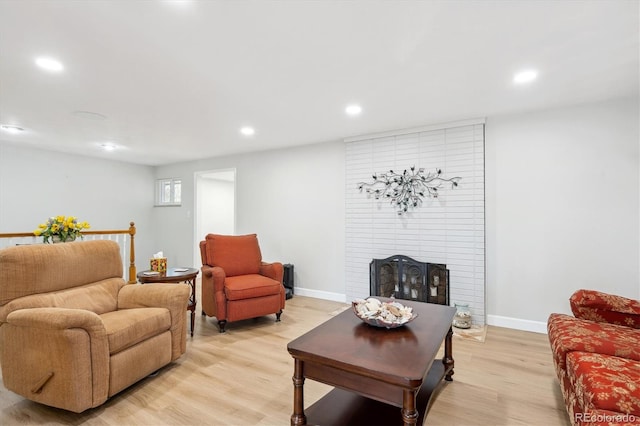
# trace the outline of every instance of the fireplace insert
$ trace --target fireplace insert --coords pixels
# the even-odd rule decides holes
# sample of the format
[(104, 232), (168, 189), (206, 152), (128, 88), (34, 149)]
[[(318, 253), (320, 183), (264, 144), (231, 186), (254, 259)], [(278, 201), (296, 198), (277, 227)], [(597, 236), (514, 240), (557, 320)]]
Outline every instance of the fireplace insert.
[(393, 297), (398, 299), (411, 300), (445, 305), (449, 305), (449, 271), (444, 264), (421, 262), (404, 255), (397, 255), (382, 259), (373, 259), (370, 264), (370, 296)]

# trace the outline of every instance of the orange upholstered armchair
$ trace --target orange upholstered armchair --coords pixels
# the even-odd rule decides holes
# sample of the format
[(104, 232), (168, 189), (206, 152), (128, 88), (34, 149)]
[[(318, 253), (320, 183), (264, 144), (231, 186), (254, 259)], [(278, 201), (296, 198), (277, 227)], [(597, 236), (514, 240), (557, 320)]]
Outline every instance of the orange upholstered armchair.
[(282, 283), (283, 275), (283, 267), (281, 263), (267, 263), (263, 262), (256, 234), (237, 236), (209, 234), (200, 243), (202, 262), (202, 288), (201, 292), (202, 314), (217, 318), (220, 332), (225, 332), (226, 323), (276, 313), (276, 321), (280, 321), (280, 317), (285, 305), (285, 291)]

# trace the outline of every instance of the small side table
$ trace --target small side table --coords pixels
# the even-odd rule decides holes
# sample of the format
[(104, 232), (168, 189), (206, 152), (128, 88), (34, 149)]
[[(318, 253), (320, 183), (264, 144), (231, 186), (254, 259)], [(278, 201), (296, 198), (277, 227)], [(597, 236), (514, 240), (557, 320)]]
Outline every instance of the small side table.
[(155, 274), (149, 274), (154, 271), (146, 271), (138, 272), (137, 277), (138, 281), (142, 284), (151, 283), (188, 283), (191, 287), (191, 294), (187, 308), (191, 313), (191, 337), (193, 337), (194, 330), (196, 303), (197, 305), (196, 294), (196, 278), (199, 272), (199, 270), (195, 268), (177, 267), (179, 268), (168, 268), (166, 272), (162, 272)]

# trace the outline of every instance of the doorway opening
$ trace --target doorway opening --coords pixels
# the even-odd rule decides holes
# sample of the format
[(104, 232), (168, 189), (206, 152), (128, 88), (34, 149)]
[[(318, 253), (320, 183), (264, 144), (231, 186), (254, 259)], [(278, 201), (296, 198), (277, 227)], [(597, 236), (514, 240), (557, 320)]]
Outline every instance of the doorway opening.
[(201, 265), (201, 258), (199, 244), (208, 233), (231, 235), (235, 234), (236, 204), (236, 168), (197, 172), (195, 174), (195, 211), (194, 224), (195, 228), (194, 255), (194, 265)]

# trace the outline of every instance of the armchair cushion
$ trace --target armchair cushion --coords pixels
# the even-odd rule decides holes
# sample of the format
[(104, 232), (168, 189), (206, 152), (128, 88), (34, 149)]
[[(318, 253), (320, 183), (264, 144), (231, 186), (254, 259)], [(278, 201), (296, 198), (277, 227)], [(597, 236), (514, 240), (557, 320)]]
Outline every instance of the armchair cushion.
[(186, 350), (186, 318), (184, 313), (190, 293), (190, 288), (186, 285), (146, 284), (142, 285), (125, 285), (118, 294), (118, 309), (152, 308), (157, 307), (166, 308), (170, 315), (171, 324), (169, 329), (173, 337), (171, 340), (171, 360), (177, 360)]
[(606, 323), (599, 323), (587, 320), (575, 318), (564, 314), (552, 313), (548, 321), (548, 334), (556, 367), (560, 370), (566, 370), (566, 355), (575, 351), (606, 354), (640, 361), (640, 330), (628, 329), (622, 329), (618, 326)]
[(280, 294), (282, 285), (281, 283), (270, 278), (257, 274), (250, 274), (231, 277), (227, 277), (225, 283), (225, 295), (228, 300), (240, 300)]
[[(113, 250), (105, 250), (106, 241), (102, 241), (96, 244), (56, 244), (56, 250), (51, 250), (49, 244), (39, 244), (28, 246), (29, 250), (0, 250), (0, 283), (16, 282), (20, 285), (6, 285), (0, 286), (0, 306), (14, 299), (34, 294), (54, 292), (112, 278), (122, 278), (123, 272), (123, 267), (117, 243), (111, 242), (117, 248)], [(75, 259), (71, 264), (69, 259)]]
[(577, 291), (571, 296), (570, 301), (571, 309), (575, 317), (598, 322), (605, 322), (640, 329), (640, 301), (592, 290), (581, 289)]
[(112, 355), (170, 329), (171, 323), (171, 317), (168, 309), (162, 308), (136, 308), (115, 311), (106, 313), (100, 316), (104, 324), (109, 344), (109, 353)]
[(576, 391), (577, 401), (584, 413), (590, 413), (596, 410), (605, 410), (610, 412), (631, 414), (640, 419), (640, 362), (623, 358), (595, 353), (572, 352), (567, 355), (567, 371), (569, 379)]
[(15, 299), (3, 306), (0, 306), (0, 322), (4, 322), (8, 314), (16, 310), (29, 308), (54, 307), (88, 310), (99, 315), (103, 313), (115, 310), (117, 307), (117, 295), (119, 291), (125, 284), (121, 278), (110, 278), (99, 282), (50, 293), (29, 295)]
[(240, 236), (234, 236), (211, 234), (206, 235), (206, 258), (208, 265), (221, 267), (224, 271), (227, 277), (246, 274), (259, 274), (260, 272), (262, 258), (256, 234), (252, 234)]

